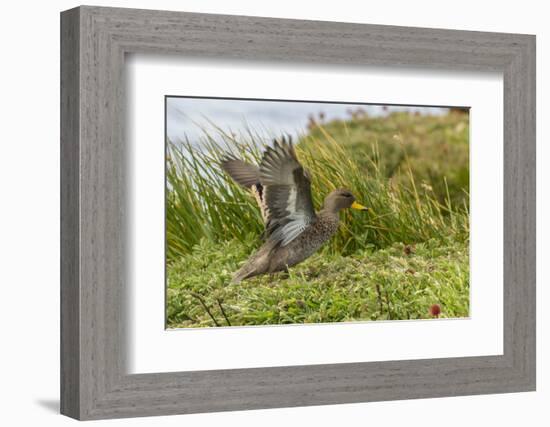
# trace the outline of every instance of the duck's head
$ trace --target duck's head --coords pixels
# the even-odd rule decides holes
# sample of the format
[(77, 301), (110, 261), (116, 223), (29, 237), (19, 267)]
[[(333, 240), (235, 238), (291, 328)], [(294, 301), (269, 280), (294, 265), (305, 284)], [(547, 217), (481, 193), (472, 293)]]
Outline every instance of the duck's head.
[(368, 208), (356, 202), (354, 195), (347, 189), (338, 189), (331, 192), (325, 199), (323, 209), (331, 212), (336, 213), (343, 209), (350, 208), (364, 211), (368, 211)]

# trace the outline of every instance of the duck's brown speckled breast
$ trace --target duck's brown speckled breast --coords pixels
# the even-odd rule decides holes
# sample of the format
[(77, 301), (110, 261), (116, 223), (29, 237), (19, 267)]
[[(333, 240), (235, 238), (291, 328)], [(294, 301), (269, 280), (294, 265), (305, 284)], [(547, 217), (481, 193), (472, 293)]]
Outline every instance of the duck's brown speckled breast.
[(309, 257), (315, 252), (328, 240), (337, 232), (339, 224), (339, 219), (337, 215), (326, 215), (320, 214), (314, 224), (307, 228), (304, 232), (288, 245), (282, 248), (278, 248), (277, 252), (273, 258), (270, 267), (270, 271), (280, 271), (297, 264)]

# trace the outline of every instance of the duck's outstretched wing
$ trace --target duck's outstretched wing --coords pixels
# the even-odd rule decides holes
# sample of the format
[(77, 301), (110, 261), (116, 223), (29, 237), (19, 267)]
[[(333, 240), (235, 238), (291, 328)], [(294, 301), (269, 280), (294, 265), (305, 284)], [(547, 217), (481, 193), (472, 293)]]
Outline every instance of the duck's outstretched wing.
[(267, 208), (266, 235), (268, 239), (283, 246), (291, 242), (316, 220), (316, 216), (311, 195), (311, 183), (307, 172), (298, 161), (295, 151), (290, 139), (279, 141), (275, 141), (273, 147), (267, 147), (259, 167), (260, 177), (260, 182), (263, 187), (263, 197)]
[(257, 166), (247, 163), (229, 154), (225, 154), (220, 163), (224, 171), (230, 175), (232, 179), (245, 188), (249, 189), (254, 185), (260, 184), (260, 172)]
[(220, 163), (223, 170), (236, 182), (244, 188), (251, 190), (259, 206), (264, 223), (267, 221), (267, 212), (266, 205), (264, 200), (263, 187), (260, 182), (260, 171), (257, 166), (247, 163), (227, 153), (222, 159)]

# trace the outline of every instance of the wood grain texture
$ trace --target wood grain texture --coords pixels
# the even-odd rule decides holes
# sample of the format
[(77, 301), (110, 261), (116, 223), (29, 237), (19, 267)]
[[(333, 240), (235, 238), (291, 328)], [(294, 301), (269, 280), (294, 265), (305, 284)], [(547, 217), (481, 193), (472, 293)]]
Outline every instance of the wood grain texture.
[[(430, 29), (124, 9), (84, 7), (62, 12), (62, 139), (61, 143), (62, 177), (62, 370), (61, 387), (62, 413), (78, 419), (93, 419), (297, 406), (535, 390), (535, 36)], [(244, 60), (286, 61), (294, 64), (355, 67), (374, 65), (461, 70), (501, 71), (504, 76), (504, 195), (504, 355), (498, 356), (420, 360), (128, 375), (125, 368), (126, 348), (125, 300), (129, 276), (127, 257), (127, 150), (124, 134), (125, 106), (124, 56), (128, 53), (172, 54), (189, 57)]]
[(79, 376), (80, 372), (79, 337), (80, 312), (79, 265), (79, 148), (79, 99), (80, 91), (78, 74), (80, 69), (79, 56), (79, 15), (78, 10), (67, 11), (61, 22), (61, 108), (60, 115), (62, 124), (60, 129), (61, 143), (60, 151), (61, 177), (61, 219), (61, 266), (61, 296), (60, 300), (61, 316), (61, 335), (60, 339), (61, 351), (61, 376), (60, 380), (61, 392), (61, 412), (73, 417), (80, 416), (80, 387)]

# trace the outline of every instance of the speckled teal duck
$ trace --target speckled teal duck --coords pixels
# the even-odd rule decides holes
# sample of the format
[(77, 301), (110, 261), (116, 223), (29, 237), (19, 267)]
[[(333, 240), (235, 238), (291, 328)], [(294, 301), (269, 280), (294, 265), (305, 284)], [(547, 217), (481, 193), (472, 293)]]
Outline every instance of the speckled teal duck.
[(292, 142), (288, 138), (273, 142), (273, 147), (267, 147), (258, 167), (228, 155), (222, 159), (221, 166), (238, 184), (252, 191), (258, 202), (265, 224), (265, 242), (246, 262), (235, 274), (232, 281), (236, 283), (254, 276), (284, 271), (308, 258), (337, 232), (339, 224), (339, 210), (350, 208), (367, 211), (367, 208), (356, 202), (352, 193), (346, 189), (336, 189), (325, 198), (322, 210), (315, 212), (311, 193), (311, 182), (309, 174), (298, 161)]

